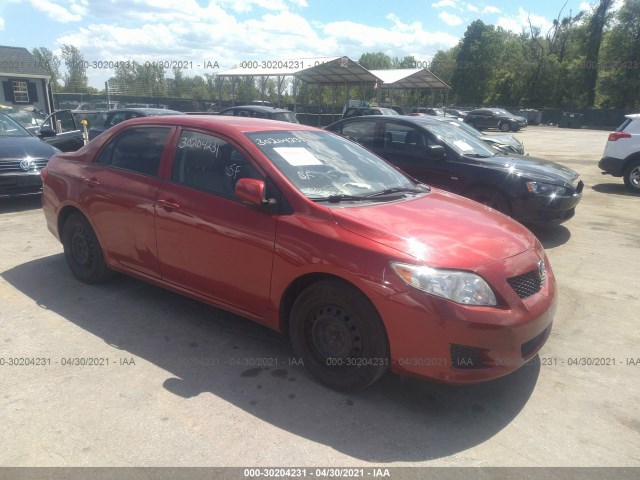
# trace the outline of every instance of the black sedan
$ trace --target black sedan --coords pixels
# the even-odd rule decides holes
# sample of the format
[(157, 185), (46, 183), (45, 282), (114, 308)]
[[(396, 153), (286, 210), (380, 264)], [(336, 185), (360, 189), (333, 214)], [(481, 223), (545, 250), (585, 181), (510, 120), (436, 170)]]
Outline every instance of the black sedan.
[(524, 117), (514, 115), (506, 110), (498, 108), (482, 108), (470, 111), (464, 118), (464, 121), (478, 130), (492, 128), (496, 128), (503, 132), (513, 131), (517, 131), (527, 126), (528, 122)]
[(236, 106), (227, 108), (219, 112), (220, 115), (239, 116), (244, 117), (269, 119), (283, 121), (293, 123), (299, 123), (299, 122), (295, 114), (289, 110), (275, 107), (259, 105), (246, 105), (242, 106)]
[(44, 142), (30, 133), (19, 124), (7, 115), (0, 113), (0, 197), (40, 193), (42, 186), (40, 172), (46, 165), (50, 157), (59, 150)]
[(325, 128), (360, 143), (418, 180), (473, 199), (502, 212), (526, 224), (539, 225), (556, 225), (566, 221), (574, 216), (576, 205), (580, 202), (583, 183), (575, 171), (553, 162), (522, 156), (502, 154), (460, 128), (425, 117), (399, 117), (369, 116), (341, 120)]
[(92, 125), (88, 132), (89, 141), (91, 140), (111, 127), (125, 120), (133, 118), (172, 115), (180, 115), (182, 112), (172, 110), (155, 108), (137, 108), (133, 109), (108, 110), (101, 113), (94, 125)]

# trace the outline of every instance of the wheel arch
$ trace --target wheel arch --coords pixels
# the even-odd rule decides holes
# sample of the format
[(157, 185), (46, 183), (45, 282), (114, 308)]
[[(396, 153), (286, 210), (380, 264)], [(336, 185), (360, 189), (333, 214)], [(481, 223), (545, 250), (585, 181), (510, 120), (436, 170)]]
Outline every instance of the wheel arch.
[(64, 225), (68, 218), (74, 213), (78, 213), (84, 217), (87, 218), (85, 214), (77, 207), (73, 205), (65, 205), (60, 211), (58, 215), (57, 224), (58, 234), (60, 238), (62, 238)]
[(624, 171), (625, 173), (628, 167), (634, 162), (640, 160), (640, 151), (631, 154), (625, 158), (624, 163), (622, 169), (622, 173), (624, 176)]
[(341, 276), (323, 272), (313, 272), (304, 274), (298, 277), (288, 285), (281, 297), (279, 307), (279, 331), (283, 334), (288, 335), (291, 310), (296, 299), (301, 292), (310, 286), (321, 281), (329, 280), (346, 284), (357, 290), (371, 305), (377, 311), (374, 302), (366, 295), (362, 289), (352, 282)]

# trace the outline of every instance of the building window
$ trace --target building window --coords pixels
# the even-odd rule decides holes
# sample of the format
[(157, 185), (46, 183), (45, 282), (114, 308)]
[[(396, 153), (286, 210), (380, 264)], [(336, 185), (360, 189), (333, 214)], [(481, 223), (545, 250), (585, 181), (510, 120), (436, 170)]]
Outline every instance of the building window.
[(29, 97), (27, 85), (27, 82), (19, 81), (13, 81), (13, 88), (14, 98), (16, 103), (29, 103)]

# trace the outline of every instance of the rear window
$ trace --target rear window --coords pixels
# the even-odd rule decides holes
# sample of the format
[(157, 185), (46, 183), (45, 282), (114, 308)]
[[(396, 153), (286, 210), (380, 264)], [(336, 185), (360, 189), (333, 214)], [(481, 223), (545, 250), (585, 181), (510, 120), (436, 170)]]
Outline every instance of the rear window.
[(632, 123), (633, 119), (627, 118), (626, 118), (624, 122), (616, 129), (617, 132), (621, 132), (625, 130), (630, 123)]

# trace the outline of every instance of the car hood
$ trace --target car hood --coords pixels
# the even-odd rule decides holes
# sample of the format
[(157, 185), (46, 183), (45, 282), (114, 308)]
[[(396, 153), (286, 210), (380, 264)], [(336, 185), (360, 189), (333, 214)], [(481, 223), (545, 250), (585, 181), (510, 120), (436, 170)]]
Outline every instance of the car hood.
[(484, 135), (481, 137), (484, 141), (488, 141), (511, 146), (515, 147), (519, 147), (523, 144), (513, 136), (508, 134), (503, 135)]
[(484, 163), (488, 166), (498, 167), (507, 170), (513, 170), (513, 174), (519, 174), (531, 179), (558, 185), (563, 185), (567, 184), (572, 185), (579, 178), (579, 174), (573, 170), (567, 167), (554, 162), (529, 156), (519, 155), (499, 155), (494, 157), (479, 159), (473, 158), (472, 161)]
[(415, 199), (363, 206), (334, 207), (331, 211), (338, 225), (351, 232), (414, 257), (425, 264), (434, 267), (474, 270), (483, 265), (519, 254), (535, 246), (535, 238), (529, 230), (506, 216), (485, 206), (454, 194), (433, 187), (432, 192)]
[(57, 149), (35, 137), (27, 136), (22, 137), (0, 137), (0, 159), (21, 159), (28, 156), (35, 158), (48, 158), (58, 151)]

